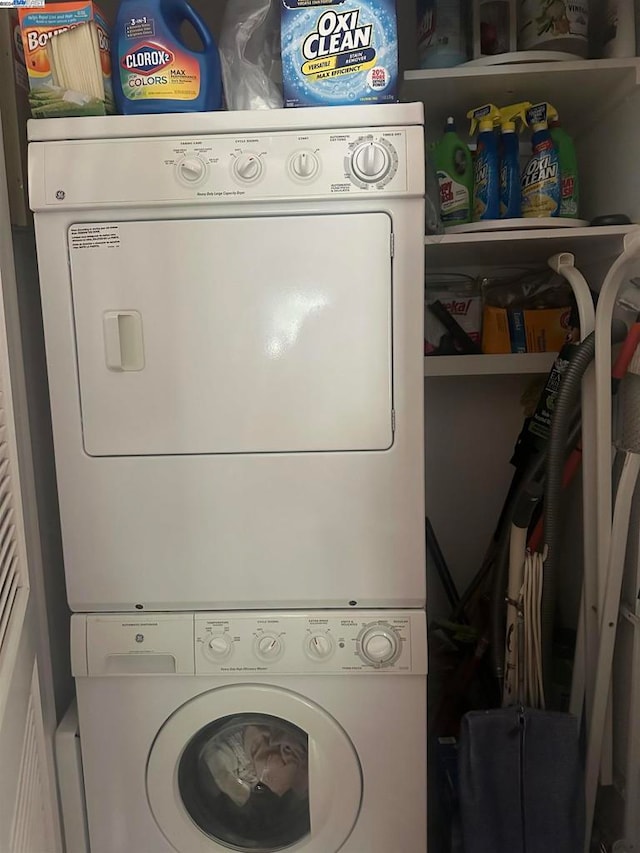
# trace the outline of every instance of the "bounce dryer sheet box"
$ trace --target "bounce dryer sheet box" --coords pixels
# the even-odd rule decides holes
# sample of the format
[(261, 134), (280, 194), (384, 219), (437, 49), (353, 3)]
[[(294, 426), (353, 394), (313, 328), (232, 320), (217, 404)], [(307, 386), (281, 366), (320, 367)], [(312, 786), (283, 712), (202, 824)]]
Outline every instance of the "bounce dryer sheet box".
[(29, 98), (33, 118), (103, 115), (115, 112), (111, 81), (111, 69), (109, 28), (102, 12), (92, 0), (74, 0), (70, 2), (51, 3), (42, 8), (20, 8), (19, 13), (22, 40), (30, 89)]
[(389, 103), (397, 101), (398, 65), (398, 48), (396, 6), (395, 0), (281, 0), (281, 40), (285, 107)]

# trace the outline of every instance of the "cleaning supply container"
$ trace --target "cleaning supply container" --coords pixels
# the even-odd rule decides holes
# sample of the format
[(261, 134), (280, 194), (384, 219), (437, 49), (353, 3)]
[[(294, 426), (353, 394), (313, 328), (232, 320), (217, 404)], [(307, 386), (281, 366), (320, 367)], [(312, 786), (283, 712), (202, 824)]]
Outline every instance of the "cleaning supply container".
[(636, 21), (635, 6), (633, 0), (610, 0), (606, 3), (605, 14), (606, 18), (603, 26), (604, 34), (603, 57), (608, 58), (615, 58), (636, 57)]
[(501, 125), (500, 178), (500, 215), (504, 220), (521, 217), (520, 157), (519, 142), (516, 123), (518, 119), (526, 125), (526, 112), (532, 105), (528, 101), (501, 108)]
[(457, 134), (454, 117), (447, 117), (444, 135), (435, 147), (434, 153), (440, 196), (440, 216), (444, 225), (457, 225), (471, 222), (473, 190), (473, 169), (471, 153), (467, 145)]
[(398, 42), (396, 0), (312, 0), (278, 0), (281, 14), (281, 28), (282, 76), (285, 107), (326, 106), (387, 103), (397, 102), (398, 72)]
[(519, 50), (541, 50), (567, 52), (586, 59), (588, 52), (589, 8), (589, 0), (520, 0), (519, 9), (518, 46)]
[(499, 125), (501, 118), (499, 110), (492, 104), (487, 104), (469, 112), (467, 116), (471, 121), (471, 135), (475, 134), (476, 126), (479, 130), (474, 168), (473, 220), (478, 221), (499, 219), (500, 210), (500, 172), (498, 136), (494, 129)]
[(533, 131), (532, 142), (532, 156), (524, 170), (521, 181), (521, 194), (522, 216), (527, 218), (556, 217), (560, 215), (561, 188), (561, 177), (559, 155), (550, 133), (549, 122), (558, 119), (557, 111), (550, 104), (542, 102), (533, 106), (527, 112), (527, 121)]
[(573, 140), (562, 126), (559, 120), (554, 120), (549, 122), (550, 134), (558, 154), (561, 179), (561, 189), (560, 216), (567, 218), (579, 218), (579, 177), (577, 156)]
[[(220, 61), (217, 47), (211, 34), (203, 21), (186, 0), (121, 0), (112, 36), (113, 86), (118, 111), (123, 114), (152, 113), (166, 113), (219, 110), (222, 106), (222, 90)], [(202, 44), (201, 49), (195, 50), (187, 46), (181, 33), (184, 24), (190, 24)]]
[(467, 36), (464, 15), (464, 5), (462, 0), (417, 0), (418, 34), (418, 50), (419, 64), (421, 68), (439, 68), (452, 67), (465, 62), (468, 58)]

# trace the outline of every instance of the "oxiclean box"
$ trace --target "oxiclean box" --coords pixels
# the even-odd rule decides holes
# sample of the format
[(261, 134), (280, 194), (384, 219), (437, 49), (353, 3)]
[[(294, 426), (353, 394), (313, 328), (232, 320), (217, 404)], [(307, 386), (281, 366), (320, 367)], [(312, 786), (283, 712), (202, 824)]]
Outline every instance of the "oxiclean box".
[(291, 0), (281, 0), (281, 35), (285, 107), (390, 103), (397, 101), (398, 67), (398, 47), (396, 5), (394, 0)]

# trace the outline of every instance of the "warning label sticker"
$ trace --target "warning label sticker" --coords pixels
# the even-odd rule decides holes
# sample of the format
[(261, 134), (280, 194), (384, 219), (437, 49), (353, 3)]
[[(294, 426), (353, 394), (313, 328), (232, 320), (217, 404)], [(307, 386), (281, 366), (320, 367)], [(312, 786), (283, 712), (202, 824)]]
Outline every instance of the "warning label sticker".
[(120, 234), (118, 225), (76, 225), (71, 227), (70, 232), (70, 247), (74, 250), (104, 248), (120, 248)]

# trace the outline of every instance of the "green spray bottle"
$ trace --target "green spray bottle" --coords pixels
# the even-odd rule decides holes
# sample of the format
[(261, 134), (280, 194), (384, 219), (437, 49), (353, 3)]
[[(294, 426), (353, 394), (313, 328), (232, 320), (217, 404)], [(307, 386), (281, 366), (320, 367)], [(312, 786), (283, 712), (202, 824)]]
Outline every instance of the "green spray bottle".
[(457, 134), (454, 117), (447, 117), (444, 135), (435, 147), (434, 154), (440, 197), (441, 220), (445, 226), (464, 224), (471, 222), (473, 189), (473, 169), (471, 152), (466, 144)]
[(560, 167), (561, 183), (560, 217), (571, 218), (579, 218), (579, 180), (577, 156), (573, 140), (561, 125), (559, 119), (555, 119), (549, 122), (551, 137), (558, 153)]

